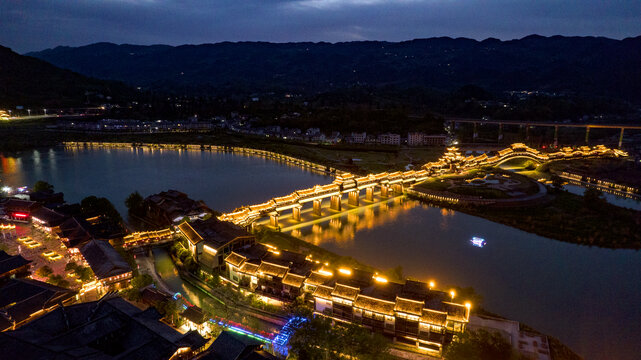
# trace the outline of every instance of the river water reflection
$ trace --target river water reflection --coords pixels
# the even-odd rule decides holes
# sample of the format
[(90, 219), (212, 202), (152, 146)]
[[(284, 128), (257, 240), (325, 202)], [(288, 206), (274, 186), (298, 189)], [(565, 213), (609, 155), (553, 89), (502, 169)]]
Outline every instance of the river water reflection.
[[(405, 275), (425, 280), (434, 279), (441, 285), (471, 286), (484, 297), (484, 306), (489, 310), (520, 321), (559, 338), (588, 359), (638, 359), (641, 345), (641, 253), (627, 250), (609, 250), (579, 246), (551, 240), (461, 213), (427, 206), (399, 198), (371, 207), (307, 228), (297, 229), (299, 236), (328, 249), (384, 269), (402, 265)], [(53, 149), (30, 152), (11, 157), (0, 157), (2, 184), (13, 186), (30, 185), (40, 179), (48, 181), (64, 192), (67, 201), (77, 201), (90, 194), (108, 197), (125, 214), (123, 199), (135, 189), (146, 195), (171, 188), (187, 192), (191, 197), (204, 200), (215, 210), (227, 211), (244, 204), (253, 204), (319, 183), (329, 183), (331, 178), (265, 159), (209, 152), (149, 151), (117, 149), (72, 150)], [(469, 242), (472, 236), (484, 237), (489, 244), (483, 248), (472, 247)]]

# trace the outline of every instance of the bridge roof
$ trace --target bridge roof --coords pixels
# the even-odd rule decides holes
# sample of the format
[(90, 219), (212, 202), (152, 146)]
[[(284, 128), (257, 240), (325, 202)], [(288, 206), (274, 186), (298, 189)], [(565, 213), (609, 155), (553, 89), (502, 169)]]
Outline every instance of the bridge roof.
[(276, 203), (289, 202), (298, 200), (299, 196), (295, 192), (288, 195), (280, 197), (276, 197), (272, 200)]

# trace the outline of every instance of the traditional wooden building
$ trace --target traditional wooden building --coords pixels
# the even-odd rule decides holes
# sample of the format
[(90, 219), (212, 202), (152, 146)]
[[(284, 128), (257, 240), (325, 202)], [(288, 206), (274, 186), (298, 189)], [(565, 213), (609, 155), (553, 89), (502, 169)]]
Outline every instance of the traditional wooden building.
[(167, 191), (152, 195), (144, 199), (143, 204), (145, 211), (145, 215), (148, 220), (160, 226), (166, 226), (179, 223), (186, 218), (192, 221), (200, 219), (213, 212), (203, 201), (197, 201), (190, 198), (186, 194), (176, 190), (169, 190)]
[(206, 220), (198, 220), (191, 222), (184, 222), (177, 226), (178, 233), (187, 239), (190, 252), (196, 261), (209, 271), (220, 270), (224, 270), (224, 260), (233, 250), (255, 243), (255, 237), (251, 235), (244, 229), (229, 222), (224, 222), (212, 217)]
[(368, 284), (350, 279), (355, 273), (349, 274), (345, 271), (318, 285), (313, 293), (315, 304), (315, 313), (340, 321), (345, 321), (365, 326), (399, 342), (414, 346), (440, 354), (444, 346), (450, 343), (455, 335), (464, 331), (469, 319), (470, 306), (454, 302), (450, 294), (430, 289), (426, 283), (408, 280), (403, 284), (388, 281), (381, 277), (374, 275)]
[(20, 255), (9, 255), (4, 251), (0, 250), (0, 283), (5, 280), (12, 277), (21, 277), (29, 275), (29, 268), (32, 261), (26, 259)]
[(63, 214), (57, 212), (47, 207), (41, 206), (34, 210), (31, 215), (32, 224), (36, 227), (50, 234), (55, 234), (60, 231), (60, 226), (70, 217)]
[(86, 262), (91, 268), (100, 285), (100, 291), (103, 292), (122, 289), (126, 288), (130, 283), (132, 276), (132, 270), (129, 265), (111, 245), (107, 241), (97, 240), (91, 240), (84, 245), (79, 249), (82, 256)]
[(254, 244), (234, 250), (225, 260), (226, 264), (226, 275), (230, 281), (241, 288), (281, 301), (290, 301), (304, 293), (304, 281), (318, 265), (306, 259), (304, 255), (298, 253), (282, 250), (277, 250), (262, 244)]
[(396, 341), (421, 348), (440, 355), (444, 346), (450, 343), (455, 335), (464, 332), (469, 319), (471, 305), (454, 302), (454, 295), (433, 289), (423, 282), (408, 280), (403, 283), (392, 282), (381, 276), (367, 271), (346, 268), (332, 269), (312, 261), (301, 254), (280, 250), (261, 244), (254, 244), (235, 250), (225, 258), (227, 280), (241, 289), (278, 300), (290, 300), (306, 293), (310, 293), (314, 300), (314, 313), (337, 321), (353, 323), (367, 327)]

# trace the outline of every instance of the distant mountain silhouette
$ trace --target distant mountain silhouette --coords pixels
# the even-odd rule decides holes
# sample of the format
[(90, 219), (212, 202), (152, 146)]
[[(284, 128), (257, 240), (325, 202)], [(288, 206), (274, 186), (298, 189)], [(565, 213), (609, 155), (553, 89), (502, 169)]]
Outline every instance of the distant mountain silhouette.
[(134, 91), (124, 84), (89, 78), (71, 71), (62, 69), (44, 61), (30, 57), (17, 54), (8, 48), (0, 46), (0, 107), (20, 105), (29, 106), (76, 106), (84, 104), (88, 98), (95, 100), (109, 96), (125, 96)]
[(547, 37), (532, 35), (518, 40), (502, 41), (492, 38), (481, 41), (462, 38), (434, 38), (397, 42), (370, 41), (335, 43), (281, 43), (247, 42), (173, 46), (160, 45), (144, 46), (100, 43), (79, 47), (61, 47), (27, 54), (91, 77), (123, 81), (132, 85), (180, 93), (224, 93), (229, 91), (254, 92), (279, 90), (306, 93), (315, 93), (362, 85), (370, 86), (423, 87), (451, 91), (471, 83), (493, 92), (512, 90), (532, 90), (575, 93), (580, 95), (613, 97), (641, 103), (641, 36), (619, 40), (596, 37)]

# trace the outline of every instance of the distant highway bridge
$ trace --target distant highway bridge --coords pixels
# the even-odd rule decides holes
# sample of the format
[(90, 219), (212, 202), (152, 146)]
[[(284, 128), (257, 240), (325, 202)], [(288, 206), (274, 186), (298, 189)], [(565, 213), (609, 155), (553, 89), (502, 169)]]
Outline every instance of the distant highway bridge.
[(446, 118), (445, 122), (455, 125), (458, 123), (471, 123), (474, 127), (473, 137), (475, 140), (478, 136), (478, 124), (489, 124), (498, 125), (499, 129), (498, 139), (502, 140), (502, 130), (504, 125), (518, 125), (526, 128), (526, 138), (529, 138), (529, 131), (530, 127), (554, 127), (554, 146), (558, 145), (558, 131), (560, 127), (571, 128), (586, 128), (585, 141), (587, 144), (589, 137), (590, 129), (594, 128), (607, 129), (619, 129), (620, 133), (619, 137), (618, 148), (622, 148), (624, 130), (627, 129), (641, 130), (641, 125), (627, 124), (583, 124), (569, 123), (547, 122), (520, 121), (514, 120), (490, 120), (461, 118)]
[(278, 218), (283, 212), (291, 210), (294, 221), (301, 221), (301, 210), (305, 204), (312, 203), (314, 215), (321, 216), (322, 201), (329, 198), (330, 202), (330, 209), (338, 212), (342, 211), (342, 198), (345, 193), (348, 197), (348, 205), (355, 207), (359, 206), (361, 191), (365, 190), (365, 199), (373, 202), (375, 189), (380, 189), (380, 198), (386, 198), (395, 193), (402, 194), (405, 186), (409, 186), (424, 181), (433, 176), (470, 170), (484, 166), (495, 166), (516, 158), (526, 158), (541, 163), (558, 160), (564, 160), (590, 158), (624, 157), (628, 154), (621, 150), (608, 148), (601, 145), (593, 147), (584, 146), (577, 148), (565, 147), (557, 151), (544, 153), (520, 143), (516, 143), (505, 149), (498, 151), (495, 155), (463, 156), (456, 147), (450, 147), (438, 161), (425, 164), (420, 170), (389, 172), (359, 176), (348, 173), (339, 174), (331, 184), (323, 185), (317, 185), (311, 188), (296, 191), (288, 195), (274, 198), (261, 204), (245, 206), (220, 216), (220, 220), (229, 221), (241, 226), (249, 226), (258, 219), (270, 216), (270, 226), (279, 227)]

